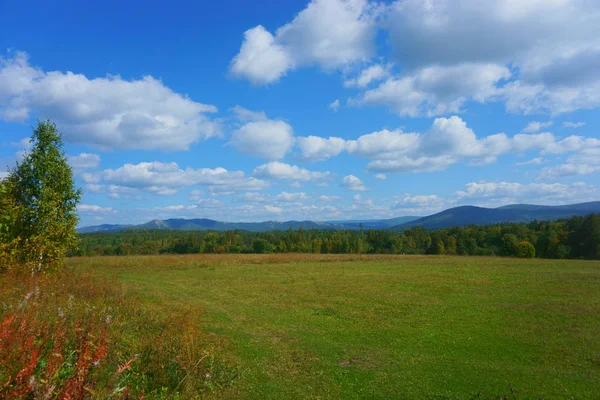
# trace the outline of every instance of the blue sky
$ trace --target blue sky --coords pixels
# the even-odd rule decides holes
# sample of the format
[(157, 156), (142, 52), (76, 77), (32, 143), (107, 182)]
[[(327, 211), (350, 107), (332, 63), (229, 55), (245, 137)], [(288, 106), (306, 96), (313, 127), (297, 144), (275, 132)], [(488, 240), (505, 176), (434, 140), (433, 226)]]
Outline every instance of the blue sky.
[(490, 2), (441, 0), (368, 1), (364, 0), (173, 2), (55, 2), (3, 0), (0, 4), (0, 177), (21, 158), (36, 119), (49, 117), (59, 126), (79, 186), (85, 191), (79, 211), (82, 225), (106, 223), (139, 223), (158, 218), (181, 217), (241, 221), (306, 219), (329, 220), (425, 215), (458, 205), (498, 206), (513, 203), (562, 204), (600, 200), (600, 137), (598, 132), (600, 97), (600, 4), (581, 0), (499, 0)]

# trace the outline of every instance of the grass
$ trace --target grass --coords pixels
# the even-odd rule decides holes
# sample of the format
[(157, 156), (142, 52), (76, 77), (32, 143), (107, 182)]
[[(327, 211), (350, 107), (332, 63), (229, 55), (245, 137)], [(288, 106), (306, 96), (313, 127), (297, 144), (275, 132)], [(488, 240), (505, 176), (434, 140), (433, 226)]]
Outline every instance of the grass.
[(496, 398), (514, 389), (514, 399), (596, 399), (600, 394), (600, 262), (466, 257), (271, 255), (201, 255), (193, 256), (106, 257), (68, 259), (68, 267), (116, 279), (137, 295), (147, 311), (155, 313), (197, 309), (197, 323), (205, 336), (220, 346), (215, 350), (225, 369), (223, 384), (205, 394), (209, 398), (344, 399), (360, 398), (441, 399)]

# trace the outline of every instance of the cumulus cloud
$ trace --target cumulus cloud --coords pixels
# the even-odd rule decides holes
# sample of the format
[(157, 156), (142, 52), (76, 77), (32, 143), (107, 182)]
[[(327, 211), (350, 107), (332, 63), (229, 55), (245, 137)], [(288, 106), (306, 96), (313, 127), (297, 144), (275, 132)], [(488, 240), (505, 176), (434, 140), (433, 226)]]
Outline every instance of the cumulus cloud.
[(100, 162), (100, 156), (96, 154), (82, 153), (76, 156), (68, 156), (68, 161), (72, 168), (76, 171), (80, 171), (99, 168)]
[[(600, 7), (597, 1), (541, 0), (497, 0), (493, 2), (441, 0), (401, 0), (380, 3), (363, 0), (313, 0), (294, 20), (271, 33), (260, 25), (247, 31), (239, 52), (232, 61), (230, 69), (234, 75), (260, 84), (273, 83), (290, 71), (303, 66), (316, 65), (324, 69), (356, 70), (359, 65), (365, 67), (357, 75), (345, 80), (343, 85), (365, 91), (351, 100), (350, 104), (384, 105), (401, 116), (439, 116), (464, 111), (468, 102), (502, 101), (509, 112), (524, 114), (548, 113), (555, 115), (579, 109), (590, 109), (600, 105), (600, 42), (597, 28), (600, 24)], [(375, 35), (380, 30), (385, 33), (387, 46), (375, 55)], [(377, 87), (365, 90), (376, 81), (382, 81)]]
[(380, 173), (375, 175), (375, 178), (381, 180), (386, 180), (387, 178), (386, 174)]
[(594, 173), (600, 171), (600, 165), (578, 164), (574, 164), (568, 163), (551, 167), (547, 167), (542, 169), (538, 177), (539, 180), (550, 180), (567, 177), (586, 175)]
[(265, 120), (249, 122), (232, 133), (231, 144), (239, 151), (269, 160), (275, 160), (283, 158), (286, 154), (294, 145), (294, 137), (292, 127), (284, 121), (276, 120)]
[(331, 174), (329, 171), (321, 172), (314, 172), (297, 166), (275, 161), (264, 164), (255, 168), (253, 174), (256, 177), (266, 179), (284, 180), (303, 181), (313, 181), (326, 180), (331, 178)]
[(581, 201), (598, 194), (595, 187), (582, 182), (578, 182), (570, 184), (550, 183), (537, 183), (525, 184), (513, 182), (471, 182), (466, 185), (464, 190), (457, 191), (454, 195), (458, 201), (465, 201), (498, 200), (505, 204), (514, 203), (524, 201), (537, 203), (558, 202), (574, 199)]
[(308, 137), (300, 137), (296, 139), (296, 143), (301, 152), (301, 157), (305, 160), (312, 161), (325, 160), (338, 155), (346, 149), (346, 142), (344, 139), (336, 137), (331, 137), (327, 139), (315, 136), (310, 136)]
[(84, 181), (92, 186), (87, 187), (99, 191), (107, 190), (113, 193), (123, 192), (127, 193), (144, 192), (161, 195), (171, 195), (176, 193), (182, 188), (200, 185), (208, 186), (211, 190), (232, 191), (263, 190), (269, 186), (267, 182), (251, 177), (246, 177), (242, 171), (229, 171), (223, 168), (212, 169), (208, 168), (196, 169), (189, 168), (183, 169), (179, 167), (177, 163), (165, 163), (154, 161), (156, 162), (144, 162), (137, 164), (126, 164), (116, 169), (106, 169), (102, 171), (81, 174)]
[(575, 154), (568, 158), (567, 162), (574, 164), (600, 164), (600, 147), (583, 148)]
[(523, 132), (532, 133), (538, 132), (542, 129), (547, 128), (553, 125), (553, 121), (541, 122), (535, 121), (531, 121), (523, 130)]
[(357, 177), (353, 175), (348, 175), (343, 178), (341, 182), (344, 187), (351, 191), (355, 191), (362, 192), (366, 191), (369, 189), (365, 186), (364, 182)]
[(344, 81), (344, 87), (350, 87), (365, 88), (370, 84), (374, 82), (380, 81), (388, 77), (390, 74), (391, 65), (383, 66), (379, 64), (375, 64), (363, 70), (355, 77)]
[(455, 66), (432, 66), (426, 67), (412, 73), (390, 78), (375, 88), (366, 91), (358, 97), (352, 100), (351, 104), (382, 105), (387, 106), (394, 112), (401, 116), (413, 117), (424, 116), (435, 116), (461, 112), (465, 103), (470, 100), (482, 103), (499, 95), (497, 84), (501, 81), (509, 78), (511, 74), (507, 67), (501, 65), (491, 64), (463, 63)]
[(283, 209), (279, 207), (268, 205), (266, 205), (264, 206), (267, 211), (271, 213), (279, 214), (283, 212)]
[(186, 96), (174, 92), (160, 81), (150, 76), (137, 80), (125, 80), (118, 76), (91, 78), (71, 72), (51, 71), (47, 72), (30, 64), (26, 53), (18, 52), (7, 58), (0, 57), (0, 119), (14, 121), (24, 121), (35, 115), (52, 118), (60, 128), (66, 142), (89, 145), (102, 149), (149, 149), (186, 150), (192, 143), (219, 135), (219, 125), (206, 115), (217, 111), (216, 107), (195, 102)]
[(392, 207), (395, 208), (405, 208), (408, 206), (418, 206), (422, 207), (431, 208), (440, 207), (446, 204), (446, 200), (436, 195), (415, 195), (405, 194), (399, 197)]
[(376, 28), (370, 12), (370, 7), (367, 0), (314, 0), (289, 23), (282, 26), (273, 34), (260, 25), (248, 30), (244, 34), (244, 39), (239, 52), (231, 62), (230, 71), (235, 77), (247, 79), (253, 83), (259, 85), (276, 82), (289, 71), (301, 66), (316, 65), (327, 70), (336, 69), (355, 62), (368, 60), (374, 53), (374, 40)]
[(478, 138), (474, 131), (459, 117), (453, 116), (449, 118), (436, 118), (430, 129), (423, 133), (383, 130), (364, 135), (355, 140), (348, 140), (332, 137), (328, 139), (313, 136), (297, 140), (303, 159), (312, 161), (328, 159), (344, 152), (372, 160), (367, 166), (368, 171), (378, 173), (399, 173), (440, 171), (462, 160), (468, 160), (471, 165), (485, 165), (496, 161), (497, 157), (504, 154), (517, 152), (538, 151), (543, 154), (555, 154), (573, 152), (600, 147), (600, 140), (595, 138), (587, 138), (580, 136), (570, 136), (558, 141), (552, 133), (521, 133), (510, 137), (504, 133), (500, 133)]
[[(495, 65), (498, 69), (505, 65), (511, 65), (515, 71), (515, 80), (503, 86), (496, 80), (492, 85), (498, 89), (497, 96), (488, 99), (505, 100), (508, 111), (528, 114), (547, 112), (558, 114), (582, 108), (592, 108), (600, 104), (598, 89), (600, 82), (600, 41), (597, 34), (597, 27), (600, 23), (600, 8), (597, 2), (555, 0), (551, 1), (525, 1), (503, 0), (483, 3), (477, 0), (456, 2), (448, 0), (436, 0), (425, 2), (418, 0), (395, 1), (385, 19), (395, 60), (405, 66), (410, 77), (434, 65), (444, 68), (452, 68), (466, 63), (485, 69), (484, 65)], [(396, 105), (395, 111), (410, 110)]]

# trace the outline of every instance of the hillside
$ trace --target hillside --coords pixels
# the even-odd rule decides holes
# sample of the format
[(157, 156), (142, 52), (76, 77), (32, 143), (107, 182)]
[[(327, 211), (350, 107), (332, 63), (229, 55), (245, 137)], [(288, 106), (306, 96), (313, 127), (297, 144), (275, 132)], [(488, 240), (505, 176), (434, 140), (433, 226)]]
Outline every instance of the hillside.
[(301, 227), (305, 229), (332, 230), (359, 230), (361, 226), (365, 229), (405, 229), (417, 226), (421, 226), (427, 229), (435, 229), (473, 224), (480, 225), (493, 224), (505, 222), (528, 222), (534, 220), (553, 220), (575, 216), (581, 216), (593, 213), (600, 213), (600, 201), (560, 206), (546, 206), (523, 204), (508, 205), (496, 208), (487, 208), (472, 206), (464, 206), (452, 208), (426, 217), (406, 216), (380, 220), (312, 221), (308, 220), (279, 222), (275, 221), (253, 222), (226, 222), (209, 219), (180, 219), (154, 220), (138, 225), (102, 225), (79, 228), (79, 233), (108, 232), (116, 232), (131, 228), (138, 229), (166, 229), (188, 231), (197, 231), (212, 230), (217, 231), (240, 230), (252, 232), (263, 232), (292, 229), (297, 230)]
[(535, 220), (554, 220), (576, 216), (581, 216), (593, 213), (600, 213), (600, 201), (560, 206), (544, 206), (524, 204), (509, 205), (496, 208), (487, 208), (471, 206), (464, 206), (452, 208), (435, 214), (395, 226), (393, 229), (405, 229), (418, 226), (428, 229), (438, 229), (456, 226), (461, 226), (473, 224), (478, 225), (494, 224), (505, 222), (529, 222)]

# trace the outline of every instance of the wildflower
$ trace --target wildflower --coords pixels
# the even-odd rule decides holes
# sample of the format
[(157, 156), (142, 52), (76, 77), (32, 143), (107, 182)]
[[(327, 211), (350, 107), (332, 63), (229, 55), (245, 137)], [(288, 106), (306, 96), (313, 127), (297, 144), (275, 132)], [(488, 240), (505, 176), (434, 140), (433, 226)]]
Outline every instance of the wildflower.
[(58, 314), (60, 318), (64, 318), (65, 316), (65, 314), (61, 307), (58, 307)]
[(105, 323), (106, 321), (106, 324), (110, 324), (112, 320), (112, 319), (111, 315), (107, 315), (106, 319)]

